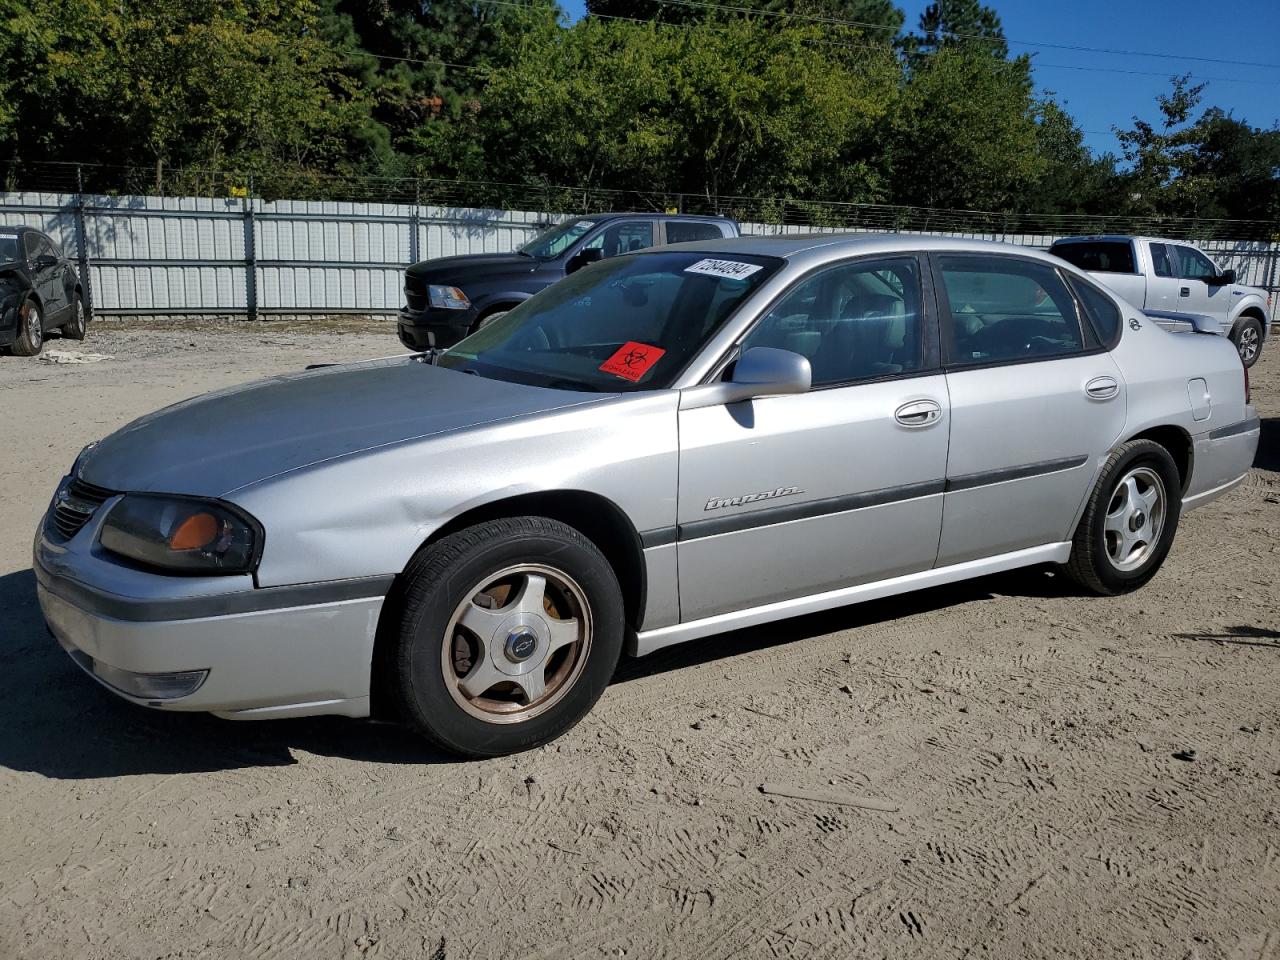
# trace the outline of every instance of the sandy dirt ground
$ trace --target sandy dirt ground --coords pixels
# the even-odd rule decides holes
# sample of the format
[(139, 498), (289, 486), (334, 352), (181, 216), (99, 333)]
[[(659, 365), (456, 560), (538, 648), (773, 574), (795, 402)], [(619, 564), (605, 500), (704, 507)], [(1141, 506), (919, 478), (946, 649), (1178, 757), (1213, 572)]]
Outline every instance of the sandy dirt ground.
[[(1117, 599), (1082, 598), (1050, 571), (1020, 572), (728, 635), (626, 663), (592, 715), (558, 743), (518, 757), (475, 763), (441, 757), (400, 728), (335, 719), (236, 724), (196, 715), (155, 714), (119, 702), (83, 676), (46, 636), (35, 601), (29, 541), (56, 482), (81, 446), (146, 411), (208, 389), (318, 362), (398, 353), (388, 323), (96, 325), (86, 343), (50, 345), (115, 357), (83, 366), (0, 357), (0, 954), (0, 958), (413, 957), (425, 958), (1120, 957), (1280, 960), (1280, 352), (1274, 345), (1254, 372), (1254, 400), (1264, 418), (1263, 446), (1248, 485), (1185, 519), (1167, 565), (1143, 592)], [(763, 794), (762, 783), (883, 801), (893, 812)]]

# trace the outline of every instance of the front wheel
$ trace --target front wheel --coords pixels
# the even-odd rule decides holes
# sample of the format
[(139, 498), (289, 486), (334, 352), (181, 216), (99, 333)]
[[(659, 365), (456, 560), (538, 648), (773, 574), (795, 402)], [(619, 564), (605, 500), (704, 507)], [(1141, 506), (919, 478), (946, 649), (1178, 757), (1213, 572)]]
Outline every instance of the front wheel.
[(589, 711), (608, 684), (621, 652), (624, 627), (623, 601), (614, 572), (597, 547), (575, 529), (543, 517), (519, 517), (488, 522), (460, 531), (422, 550), (407, 567), (391, 678), (400, 715), (424, 736), (452, 752), (475, 757), (498, 756), (539, 746), (567, 731)]
[(1076, 532), (1067, 571), (1083, 587), (1101, 595), (1114, 595), (1135, 590), (1150, 580), (1160, 568), (1172, 544), (1181, 510), (1181, 479), (1175, 463), (1166, 448), (1150, 440), (1134, 440), (1121, 445), (1112, 452), (1091, 495)]
[(19, 313), (19, 334), (13, 345), (13, 352), (19, 356), (35, 356), (41, 352), (44, 341), (43, 316), (39, 305), (33, 300), (29, 299), (21, 307)]
[(1260, 355), (1263, 336), (1262, 324), (1255, 317), (1246, 317), (1241, 320), (1232, 337), (1232, 341), (1236, 346), (1242, 361), (1246, 368), (1254, 366)]

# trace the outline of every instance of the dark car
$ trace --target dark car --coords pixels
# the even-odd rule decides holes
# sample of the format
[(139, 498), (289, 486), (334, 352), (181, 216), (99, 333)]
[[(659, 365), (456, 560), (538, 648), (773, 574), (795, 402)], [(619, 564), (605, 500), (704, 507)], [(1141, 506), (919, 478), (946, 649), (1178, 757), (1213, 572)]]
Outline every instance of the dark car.
[(584, 265), (620, 254), (660, 245), (735, 237), (740, 233), (737, 222), (723, 217), (629, 213), (610, 213), (573, 218), (552, 227), (510, 254), (479, 254), (436, 259), (417, 263), (406, 270), (405, 291), (407, 304), (399, 313), (399, 338), (406, 348), (417, 351), (435, 347), (448, 347), (563, 277)]
[(32, 228), (20, 227), (0, 227), (0, 348), (8, 347), (19, 356), (33, 356), (41, 352), (46, 333), (56, 330), (69, 339), (84, 340), (87, 320), (82, 287), (74, 265), (50, 237)]

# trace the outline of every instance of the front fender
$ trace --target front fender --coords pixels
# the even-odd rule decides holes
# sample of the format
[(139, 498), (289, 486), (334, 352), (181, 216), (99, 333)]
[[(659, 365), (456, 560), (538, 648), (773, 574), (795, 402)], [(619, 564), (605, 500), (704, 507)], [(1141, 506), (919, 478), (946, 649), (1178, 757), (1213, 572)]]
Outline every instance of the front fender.
[(1234, 334), (1243, 315), (1248, 311), (1261, 317), (1264, 339), (1268, 336), (1270, 325), (1269, 314), (1265, 298), (1258, 294), (1250, 293), (1238, 298), (1238, 303), (1234, 303), (1228, 317), (1230, 334)]

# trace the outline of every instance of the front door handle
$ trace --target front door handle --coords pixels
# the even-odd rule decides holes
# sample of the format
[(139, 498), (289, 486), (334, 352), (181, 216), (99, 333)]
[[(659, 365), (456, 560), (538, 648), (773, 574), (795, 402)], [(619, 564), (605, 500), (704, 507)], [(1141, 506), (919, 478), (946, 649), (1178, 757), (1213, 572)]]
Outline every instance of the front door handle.
[(1190, 297), (1190, 289), (1187, 285), (1180, 288), (1180, 297)]
[(1119, 382), (1112, 376), (1100, 376), (1089, 381), (1085, 387), (1085, 392), (1090, 399), (1099, 400), (1109, 400), (1117, 396), (1119, 392)]
[(930, 425), (941, 419), (942, 413), (940, 404), (932, 400), (917, 400), (902, 405), (895, 412), (895, 418), (900, 425), (911, 427), (921, 427)]

